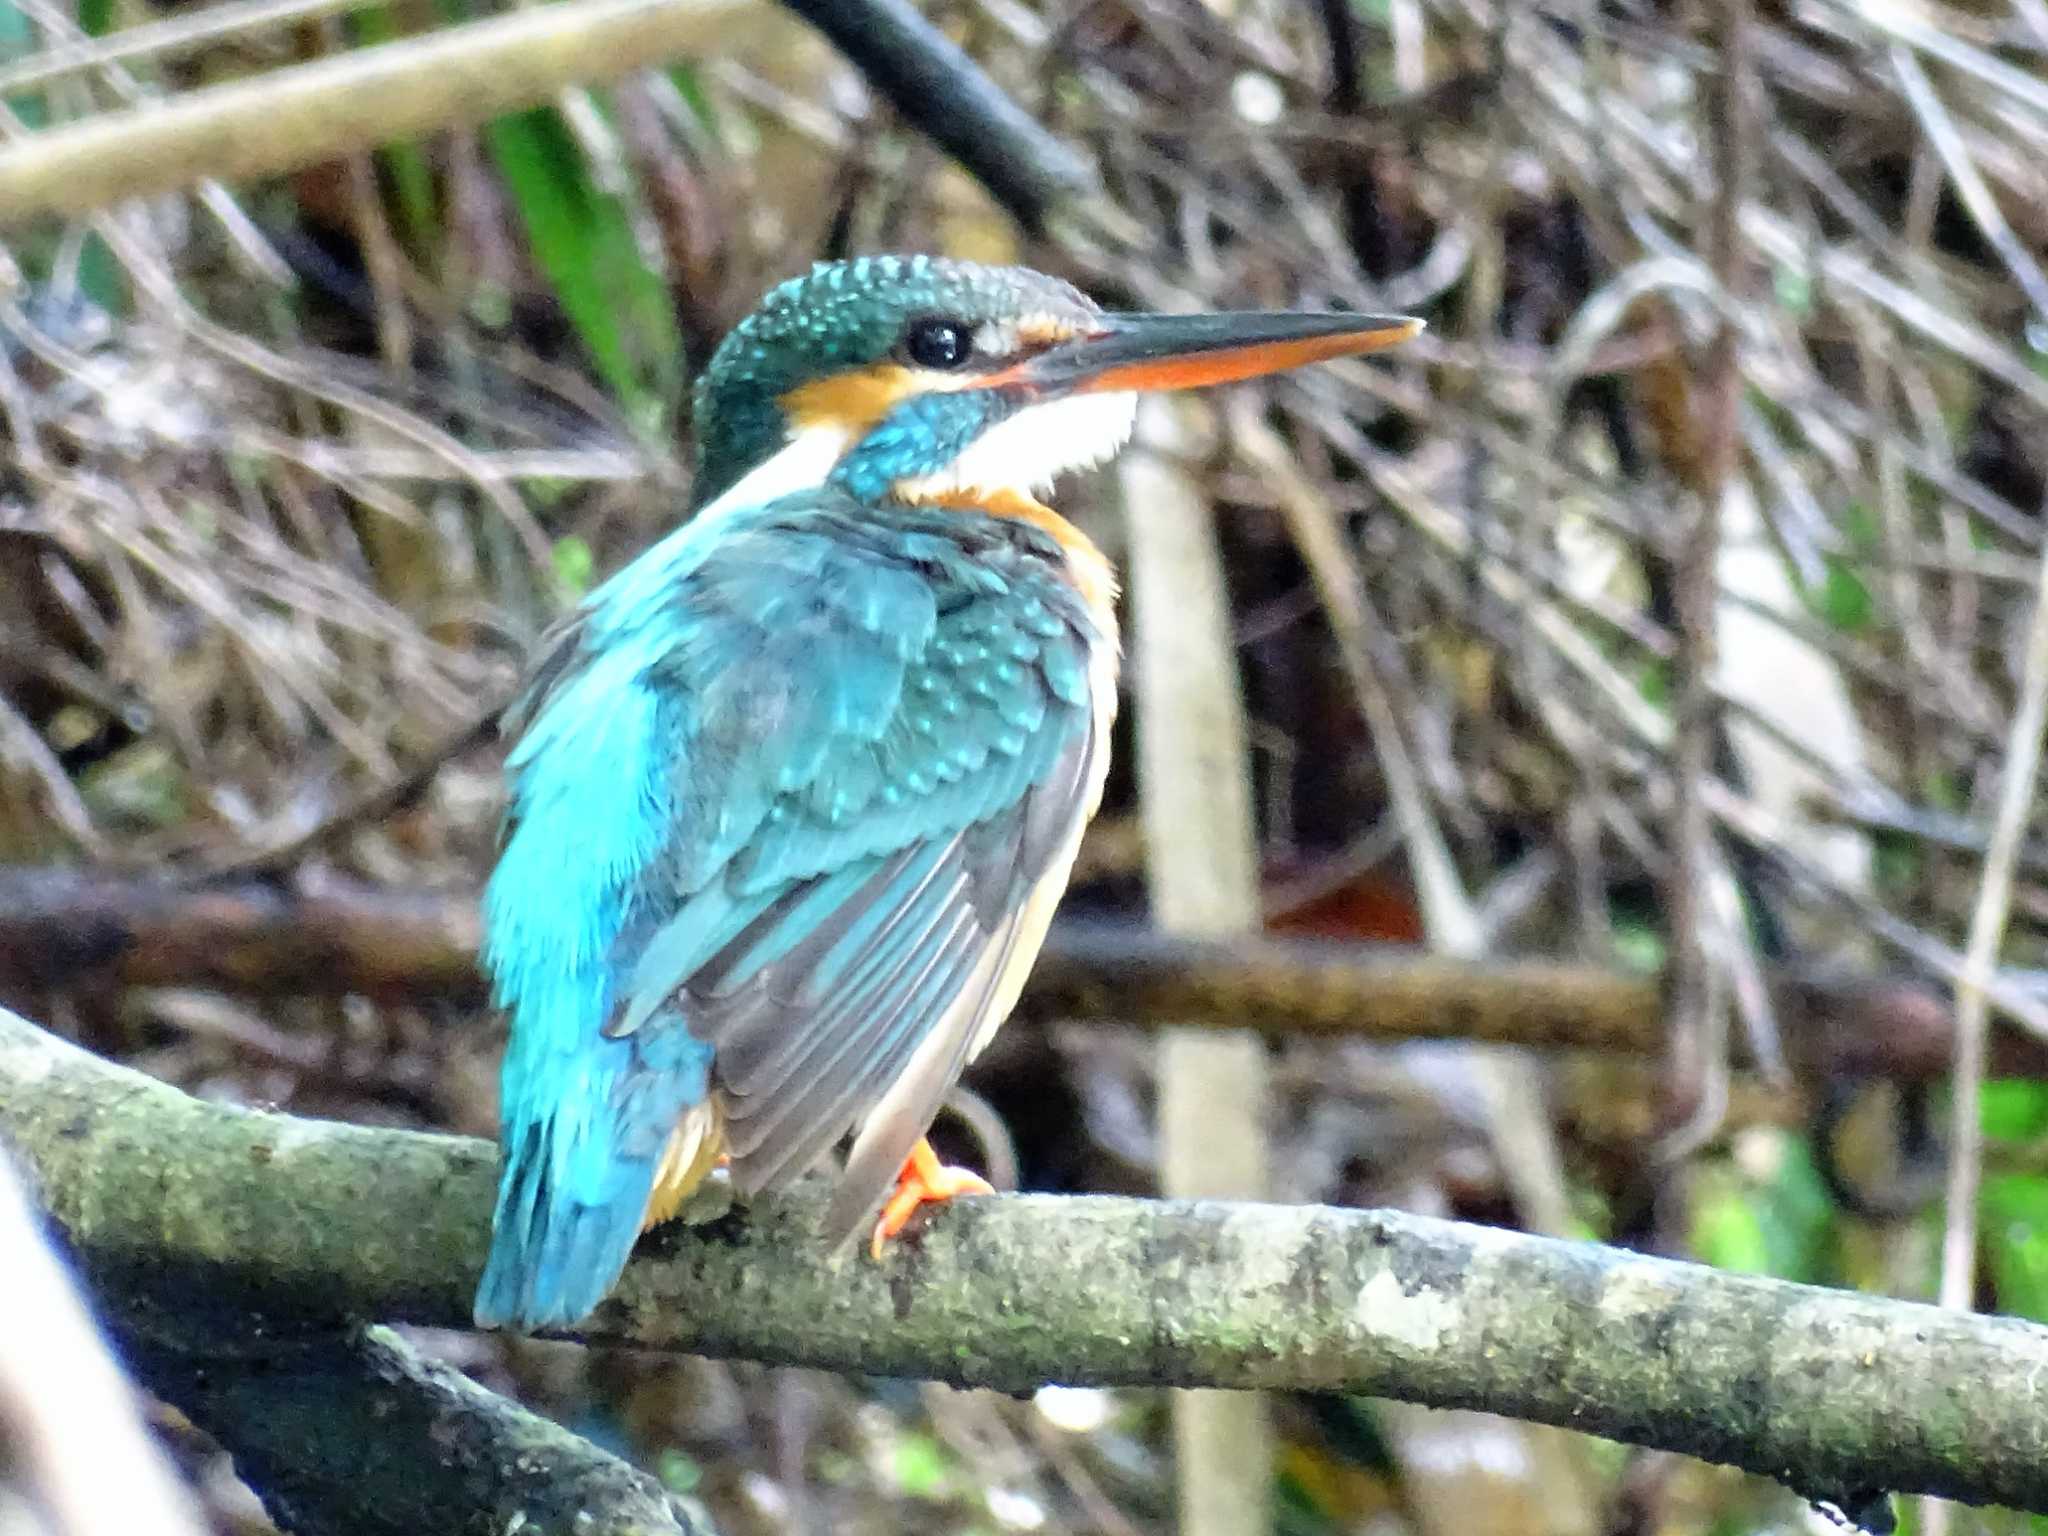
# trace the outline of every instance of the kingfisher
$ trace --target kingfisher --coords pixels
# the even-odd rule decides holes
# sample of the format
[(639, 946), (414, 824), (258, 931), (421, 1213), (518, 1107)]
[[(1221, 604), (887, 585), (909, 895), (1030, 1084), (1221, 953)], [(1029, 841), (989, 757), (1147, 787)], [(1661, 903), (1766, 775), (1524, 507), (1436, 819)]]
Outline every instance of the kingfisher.
[(1068, 283), (1032, 271), (912, 255), (828, 262), (773, 289), (717, 348), (695, 389), (699, 466), (693, 515), (593, 592), (545, 644), (524, 693), (507, 714), (509, 811), (484, 903), (484, 960), (511, 1031), (501, 1077), (501, 1173), (490, 1252), (474, 1308), (479, 1325), (534, 1329), (578, 1323), (609, 1293), (642, 1230), (668, 1219), (721, 1163), (741, 1199), (786, 1183), (854, 1134), (824, 1222), (834, 1252), (869, 1229), (876, 1258), (922, 1204), (989, 1190), (974, 1174), (942, 1165), (923, 1137), (945, 1095), (1015, 1004), (1102, 794), (1120, 665), (1115, 575), (1096, 545), (1039, 499), (1059, 474), (1105, 461), (1130, 438), (1138, 392), (1214, 384), (1385, 347), (1416, 334), (1418, 320), (1350, 313), (1109, 314)]

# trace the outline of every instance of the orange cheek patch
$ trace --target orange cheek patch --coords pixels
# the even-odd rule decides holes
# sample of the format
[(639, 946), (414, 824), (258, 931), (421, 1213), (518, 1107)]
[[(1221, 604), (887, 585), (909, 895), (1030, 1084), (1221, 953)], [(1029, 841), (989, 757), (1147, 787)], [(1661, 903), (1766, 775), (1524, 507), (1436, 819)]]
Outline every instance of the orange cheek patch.
[(779, 397), (790, 424), (798, 430), (821, 425), (842, 429), (857, 437), (879, 423), (896, 405), (912, 395), (960, 391), (987, 386), (991, 376), (913, 369), (891, 361), (812, 380)]
[(819, 426), (842, 428), (857, 434), (875, 425), (897, 404), (920, 387), (917, 375), (911, 370), (891, 362), (811, 380), (781, 397), (781, 403), (790, 422), (798, 430)]

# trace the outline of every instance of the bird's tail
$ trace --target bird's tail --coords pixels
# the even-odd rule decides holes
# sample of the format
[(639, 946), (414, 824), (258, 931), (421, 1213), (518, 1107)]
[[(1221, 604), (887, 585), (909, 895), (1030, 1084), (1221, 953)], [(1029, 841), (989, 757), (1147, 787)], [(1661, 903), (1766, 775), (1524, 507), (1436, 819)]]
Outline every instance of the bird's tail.
[(473, 1310), (478, 1326), (532, 1330), (573, 1325), (589, 1315), (616, 1283), (645, 1224), (670, 1214), (715, 1160), (720, 1125), (707, 1093), (707, 1062), (691, 1050), (689, 1063), (651, 1062), (628, 1041), (592, 1042), (608, 1060), (585, 1063), (565, 1080), (524, 1081), (512, 1060), (507, 1060), (503, 1158), (491, 1247)]
[(523, 1145), (507, 1146), (490, 1252), (473, 1310), (480, 1327), (509, 1327), (527, 1331), (578, 1323), (597, 1307), (622, 1272), (637, 1237), (653, 1183), (654, 1163), (620, 1165), (612, 1198), (590, 1201), (562, 1194), (557, 1186), (549, 1142), (557, 1130), (550, 1123), (528, 1127)]

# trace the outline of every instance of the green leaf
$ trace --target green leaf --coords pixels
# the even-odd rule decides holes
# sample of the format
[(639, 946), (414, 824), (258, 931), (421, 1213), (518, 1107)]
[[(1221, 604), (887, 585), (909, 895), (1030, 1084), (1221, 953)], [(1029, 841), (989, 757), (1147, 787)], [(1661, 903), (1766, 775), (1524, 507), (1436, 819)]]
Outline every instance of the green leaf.
[(1890, 892), (1905, 891), (1920, 878), (1925, 862), (1922, 847), (1918, 840), (1906, 835), (1879, 831), (1872, 836), (1875, 881), (1881, 889)]
[(191, 814), (191, 792), (187, 776), (175, 756), (162, 745), (144, 739), (96, 762), (79, 777), (80, 796), (96, 820), (136, 829), (156, 830), (178, 824)]
[(1734, 1155), (1704, 1167), (1692, 1234), (1695, 1251), (1707, 1262), (1729, 1270), (1810, 1281), (1826, 1279), (1834, 1208), (1804, 1139), (1787, 1131), (1760, 1127), (1742, 1133)]
[(1737, 1183), (1726, 1179), (1703, 1179), (1701, 1195), (1696, 1204), (1690, 1241), (1693, 1251), (1708, 1265), (1740, 1273), (1769, 1274), (1771, 1269), (1769, 1247), (1757, 1210)]
[(1818, 590), (1807, 592), (1808, 605), (1817, 617), (1832, 628), (1845, 633), (1866, 630), (1874, 619), (1874, 602), (1868, 588), (1852, 566), (1837, 556), (1824, 556), (1826, 575)]
[(1613, 946), (1617, 960), (1625, 969), (1642, 974), (1653, 975), (1661, 973), (1668, 958), (1664, 937), (1646, 922), (1623, 918), (1617, 920), (1612, 931)]
[(1638, 691), (1645, 701), (1659, 709), (1669, 709), (1674, 685), (1669, 665), (1659, 660), (1649, 659), (1642, 664), (1638, 676)]
[(703, 1470), (695, 1460), (679, 1449), (671, 1447), (663, 1450), (658, 1458), (656, 1470), (661, 1483), (672, 1492), (686, 1495), (694, 1492), (702, 1481)]
[(654, 439), (667, 433), (680, 392), (684, 351), (673, 308), (662, 278), (647, 264), (636, 241), (629, 211), (620, 198), (597, 185), (567, 128), (553, 110), (540, 109), (497, 119), (486, 128), (486, 142), (512, 196), (536, 260), (600, 376), (637, 428)]
[(557, 539), (552, 550), (554, 572), (565, 601), (571, 604), (581, 599), (590, 589), (594, 572), (594, 557), (587, 543), (579, 537), (571, 535)]
[(378, 151), (378, 160), (395, 200), (403, 239), (415, 254), (424, 260), (439, 249), (440, 220), (433, 173), (425, 153), (415, 144), (395, 144)]
[[(19, 6), (0, 0), (0, 63), (11, 63), (29, 57), (39, 46), (37, 30)], [(10, 98), (8, 104), (30, 129), (44, 128), (48, 122), (47, 98), (43, 93), (33, 91)]]
[(1883, 528), (1877, 512), (1861, 499), (1850, 501), (1843, 509), (1839, 519), (1840, 532), (1854, 553), (1871, 554), (1880, 550), (1883, 538)]
[(2030, 1079), (1993, 1079), (1983, 1085), (1981, 1105), (1981, 1124), (1985, 1137), (1994, 1141), (2021, 1142), (2036, 1139), (2048, 1132), (2048, 1083)]
[(936, 1500), (946, 1497), (950, 1475), (946, 1452), (937, 1440), (929, 1435), (910, 1433), (903, 1436), (893, 1448), (892, 1465), (893, 1481), (902, 1492), (914, 1498)]
[(1980, 1198), (1980, 1221), (1984, 1246), (1996, 1289), (1998, 1307), (2002, 1311), (2042, 1321), (2048, 1320), (2048, 1178), (2033, 1174), (2005, 1174), (1987, 1179)]
[(130, 296), (124, 269), (98, 233), (88, 233), (80, 249), (78, 269), (78, 285), (83, 295), (109, 314), (118, 316), (128, 314)]
[(1968, 807), (1968, 801), (1959, 778), (1952, 771), (1936, 770), (1929, 774), (1923, 784), (1922, 796), (1928, 806), (1936, 810), (1951, 813), (1961, 813)]
[(1803, 317), (1810, 315), (1814, 308), (1813, 286), (1809, 276), (1786, 265), (1774, 265), (1771, 275), (1774, 293), (1780, 306), (1794, 316)]

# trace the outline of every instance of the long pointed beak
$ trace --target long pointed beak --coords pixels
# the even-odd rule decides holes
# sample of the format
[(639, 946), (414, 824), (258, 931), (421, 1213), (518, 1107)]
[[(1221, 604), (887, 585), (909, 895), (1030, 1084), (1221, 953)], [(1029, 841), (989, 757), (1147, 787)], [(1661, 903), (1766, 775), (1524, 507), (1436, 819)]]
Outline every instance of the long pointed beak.
[(1115, 314), (1103, 316), (1101, 330), (1060, 344), (1014, 369), (1014, 381), (1040, 391), (1059, 394), (1182, 389), (1242, 380), (1326, 360), (1380, 350), (1412, 338), (1423, 329), (1423, 321), (1407, 317), (1341, 313), (1229, 312), (1193, 314)]

